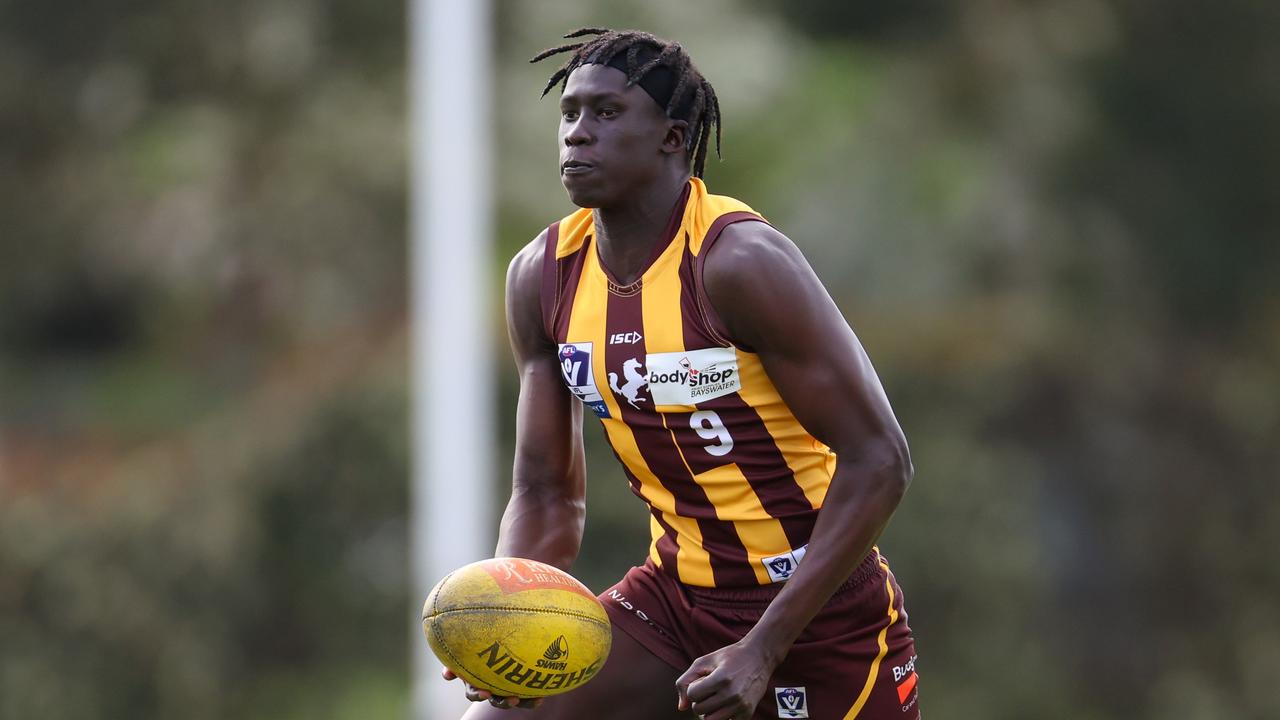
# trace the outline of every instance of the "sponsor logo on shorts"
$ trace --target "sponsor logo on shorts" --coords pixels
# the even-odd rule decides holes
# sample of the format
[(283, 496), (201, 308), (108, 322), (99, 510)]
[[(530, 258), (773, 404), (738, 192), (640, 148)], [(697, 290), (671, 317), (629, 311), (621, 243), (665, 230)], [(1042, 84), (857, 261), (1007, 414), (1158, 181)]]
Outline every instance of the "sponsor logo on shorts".
[(909, 675), (914, 673), (918, 656), (914, 655), (904, 665), (898, 666), (894, 666), (892, 670), (895, 682), (900, 682)]
[(776, 687), (775, 694), (779, 718), (809, 718), (807, 704), (806, 691), (805, 687)]
[(476, 654), (493, 674), (521, 687), (543, 690), (570, 689), (584, 683), (596, 674), (600, 667), (599, 659), (585, 668), (571, 672), (550, 672), (544, 673), (529, 667), (513, 656), (500, 644), (496, 642)]
[(588, 342), (560, 344), (558, 354), (562, 375), (568, 389), (600, 418), (610, 418), (609, 411), (595, 383), (592, 364), (592, 343)]
[(804, 546), (778, 555), (761, 558), (762, 563), (767, 571), (772, 582), (784, 582), (794, 574), (808, 547)]
[(607, 597), (621, 607), (633, 613), (642, 620), (651, 625), (655, 624), (644, 611), (639, 609), (622, 594), (615, 589), (610, 588), (605, 595)]
[(917, 701), (914, 697), (909, 704), (907, 700), (917, 688), (918, 676), (915, 671), (917, 656), (913, 655), (908, 662), (900, 666), (894, 666), (892, 669), (894, 680), (896, 684), (900, 703), (905, 703), (902, 709), (906, 713)]
[(661, 405), (691, 405), (737, 392), (742, 388), (735, 348), (716, 347), (692, 351), (648, 354), (646, 358), (646, 370), (649, 391), (655, 403)]

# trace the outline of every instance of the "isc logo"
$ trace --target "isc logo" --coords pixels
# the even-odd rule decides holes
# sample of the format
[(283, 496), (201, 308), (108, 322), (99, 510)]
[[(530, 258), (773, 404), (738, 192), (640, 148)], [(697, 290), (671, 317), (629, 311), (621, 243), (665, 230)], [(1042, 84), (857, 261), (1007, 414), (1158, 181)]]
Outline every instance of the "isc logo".
[(608, 344), (634, 344), (643, 339), (639, 332), (633, 331), (631, 332), (612, 334), (609, 339)]

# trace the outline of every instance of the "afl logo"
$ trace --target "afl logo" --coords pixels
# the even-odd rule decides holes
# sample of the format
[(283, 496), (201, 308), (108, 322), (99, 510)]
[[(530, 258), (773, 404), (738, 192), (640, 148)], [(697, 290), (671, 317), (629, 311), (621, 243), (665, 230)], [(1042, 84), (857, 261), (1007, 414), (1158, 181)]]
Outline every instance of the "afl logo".
[(577, 348), (571, 344), (567, 344), (562, 347), (560, 353), (561, 357), (565, 358), (569, 358), (577, 353)]

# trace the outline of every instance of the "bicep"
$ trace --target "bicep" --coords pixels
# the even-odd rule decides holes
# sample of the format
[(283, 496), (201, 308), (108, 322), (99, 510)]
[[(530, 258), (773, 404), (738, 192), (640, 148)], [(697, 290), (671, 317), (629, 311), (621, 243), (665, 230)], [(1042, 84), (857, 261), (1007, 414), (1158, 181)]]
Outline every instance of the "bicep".
[(550, 491), (575, 496), (583, 494), (583, 454), (581, 442), (582, 413), (579, 404), (569, 393), (563, 382), (553, 343), (547, 338), (541, 315), (540, 294), (540, 237), (512, 260), (507, 279), (507, 316), (508, 330), (519, 379), (513, 483), (518, 488)]
[(518, 487), (552, 491), (577, 497), (585, 493), (582, 468), (584, 460), (581, 438), (582, 414), (580, 403), (570, 396), (560, 378), (559, 365), (551, 358), (545, 362), (539, 361), (526, 363), (521, 373), (517, 413), (515, 458), (513, 472), (513, 484)]
[(876, 439), (901, 440), (901, 432), (879, 379), (863, 347), (848, 325), (841, 320), (839, 326), (835, 323), (813, 323), (817, 333), (806, 336), (822, 338), (814, 346), (802, 348), (763, 345), (758, 348), (761, 362), (780, 395), (803, 426), (818, 439), (839, 451), (846, 451)]

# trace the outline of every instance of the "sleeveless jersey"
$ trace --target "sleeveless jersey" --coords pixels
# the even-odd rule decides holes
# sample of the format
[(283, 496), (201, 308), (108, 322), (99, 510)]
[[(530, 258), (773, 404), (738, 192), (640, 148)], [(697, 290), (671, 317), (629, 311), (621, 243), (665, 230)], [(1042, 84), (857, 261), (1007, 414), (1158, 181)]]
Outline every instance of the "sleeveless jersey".
[(701, 288), (701, 261), (727, 224), (764, 219), (738, 200), (708, 194), (702, 180), (694, 178), (689, 184), (647, 268), (636, 282), (624, 286), (614, 281), (599, 262), (591, 210), (581, 209), (548, 228), (543, 269), (542, 311), (548, 337), (554, 341), (566, 386), (599, 418), (635, 494), (648, 504), (651, 516), (650, 557), (661, 570), (692, 586), (741, 587), (785, 581), (802, 557), (835, 467), (835, 453), (805, 431), (779, 396), (756, 354), (733, 345)]

